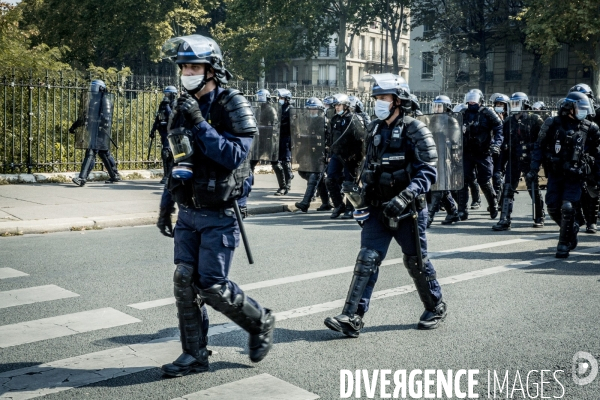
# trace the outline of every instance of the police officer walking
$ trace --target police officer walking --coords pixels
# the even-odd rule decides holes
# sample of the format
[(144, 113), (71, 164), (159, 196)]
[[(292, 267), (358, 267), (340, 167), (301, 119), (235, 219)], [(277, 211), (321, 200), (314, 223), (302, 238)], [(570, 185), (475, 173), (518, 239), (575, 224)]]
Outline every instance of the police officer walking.
[[(334, 208), (331, 215), (332, 219), (338, 218), (341, 214), (346, 212), (346, 206), (341, 192), (342, 182), (347, 181), (353, 181), (356, 176), (357, 168), (363, 157), (363, 142), (365, 130), (364, 121), (351, 111), (349, 97), (345, 94), (335, 94), (333, 103), (335, 112), (329, 122), (329, 152), (330, 157), (327, 169), (326, 185), (333, 202)], [(352, 213), (349, 209), (347, 216), (352, 217)]]
[(344, 185), (345, 196), (354, 203), (355, 208), (354, 217), (362, 224), (361, 245), (345, 304), (340, 315), (326, 318), (324, 322), (329, 329), (340, 332), (349, 337), (358, 337), (364, 325), (363, 318), (369, 307), (370, 298), (379, 274), (379, 268), (387, 253), (391, 240), (395, 239), (402, 249), (404, 264), (413, 280), (425, 309), (418, 324), (419, 329), (435, 329), (446, 316), (446, 307), (433, 265), (427, 256), (427, 241), (425, 232), (427, 220), (427, 208), (424, 196), (436, 179), (436, 169), (437, 153), (431, 133), (424, 123), (405, 115), (405, 108), (410, 109), (409, 92), (402, 86), (406, 84), (403, 78), (392, 73), (367, 75), (364, 79), (373, 80), (372, 97), (376, 99), (375, 111), (377, 118), (369, 127), (366, 156), (361, 176), (362, 188), (353, 182)]
[[(473, 171), (476, 170), (476, 179), (483, 192), (488, 204), (488, 210), (492, 219), (496, 218), (498, 214), (497, 205), (497, 197), (491, 181), (493, 170), (492, 154), (499, 154), (502, 141), (502, 121), (493, 109), (483, 106), (483, 98), (481, 92), (477, 90), (471, 90), (464, 96), (467, 107), (463, 112), (464, 152), (464, 173), (467, 180), (473, 176)], [(467, 205), (468, 201), (468, 184), (459, 192), (459, 213), (461, 221), (468, 219)]]
[(90, 173), (94, 169), (96, 154), (100, 157), (110, 177), (105, 183), (115, 183), (121, 181), (121, 177), (118, 172), (116, 163), (110, 152), (111, 138), (111, 130), (113, 111), (113, 105), (112, 96), (108, 92), (105, 83), (101, 80), (92, 80), (89, 92), (86, 99), (82, 105), (82, 113), (69, 129), (69, 133), (76, 134), (76, 147), (86, 149), (85, 157), (82, 163), (81, 170), (78, 177), (72, 178), (73, 183), (80, 187), (84, 186)]
[(546, 119), (541, 129), (534, 147), (530, 171), (527, 176), (530, 180), (536, 179), (542, 165), (548, 178), (546, 200), (549, 215), (560, 227), (560, 231), (556, 254), (557, 258), (567, 258), (570, 251), (576, 248), (579, 225), (575, 219), (575, 206), (580, 199), (584, 180), (591, 175), (598, 182), (598, 164), (593, 165), (590, 156), (597, 159), (600, 136), (598, 125), (586, 119), (589, 115), (594, 117), (595, 113), (591, 102), (585, 94), (575, 91), (569, 93), (561, 105), (558, 116)]
[(521, 174), (525, 174), (526, 187), (534, 203), (534, 228), (542, 228), (544, 224), (544, 205), (539, 188), (537, 174), (535, 178), (531, 178), (528, 174), (531, 167), (531, 153), (538, 138), (539, 132), (543, 124), (542, 118), (538, 115), (527, 111), (530, 107), (528, 96), (522, 92), (516, 92), (510, 98), (510, 104), (511, 116), (505, 121), (503, 130), (504, 134), (504, 142), (508, 147), (506, 172), (502, 192), (500, 205), (501, 209), (500, 221), (491, 228), (496, 231), (511, 230), (511, 216), (514, 200), (514, 194), (517, 190)]
[(224, 67), (222, 54), (215, 40), (199, 35), (172, 38), (163, 45), (163, 53), (177, 63), (181, 70), (181, 82), (187, 93), (178, 99), (169, 124), (169, 137), (175, 160), (175, 166), (166, 186), (180, 210), (174, 231), (175, 251), (174, 291), (183, 352), (174, 362), (161, 367), (166, 376), (182, 376), (192, 372), (203, 372), (209, 369), (207, 345), (209, 322), (205, 303), (222, 313), (249, 333), (249, 356), (251, 361), (260, 362), (271, 349), (275, 318), (270, 311), (248, 296), (228, 277), (235, 249), (239, 243), (239, 226), (233, 208), (237, 199), (244, 196), (244, 184), (250, 174), (248, 155), (256, 130), (256, 122), (249, 103), (237, 90), (221, 88), (232, 76)]
[(162, 150), (161, 151), (161, 156), (163, 163), (163, 177), (160, 183), (165, 184), (171, 171), (173, 164), (173, 156), (167, 138), (167, 126), (170, 114), (172, 113), (171, 105), (176, 98), (177, 94), (177, 89), (173, 86), (168, 86), (163, 90), (164, 96), (156, 113), (155, 120), (149, 138), (154, 139), (157, 131), (159, 132)]
[(279, 188), (274, 195), (281, 196), (286, 195), (289, 191), (291, 187), (291, 181), (294, 177), (292, 170), (292, 165), (291, 161), (292, 153), (292, 146), (290, 126), (290, 111), (292, 107), (290, 103), (292, 96), (290, 91), (286, 89), (276, 89), (275, 94), (279, 100), (281, 107), (280, 132), (279, 143), (279, 150), (278, 161), (272, 162), (272, 166), (278, 180)]
[[(494, 167), (493, 171), (492, 182), (497, 198), (501, 197), (502, 186), (504, 179), (508, 154), (507, 155), (508, 146), (506, 137), (503, 137), (503, 141), (501, 145), (500, 153), (492, 155)], [(490, 101), (493, 106), (494, 110), (498, 115), (504, 124), (508, 117), (510, 100), (508, 96), (500, 93), (495, 93), (490, 97)]]

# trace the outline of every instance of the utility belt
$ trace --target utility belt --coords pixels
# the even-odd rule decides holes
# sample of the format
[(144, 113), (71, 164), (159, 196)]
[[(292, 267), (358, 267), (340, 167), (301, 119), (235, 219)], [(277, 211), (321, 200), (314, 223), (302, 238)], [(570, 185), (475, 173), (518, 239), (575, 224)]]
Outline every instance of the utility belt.
[(177, 205), (183, 209), (196, 211), (199, 210), (203, 210), (219, 212), (219, 217), (226, 216), (234, 216), (234, 210), (232, 205), (225, 205), (221, 207), (208, 206), (199, 204), (197, 205), (189, 205), (181, 202)]

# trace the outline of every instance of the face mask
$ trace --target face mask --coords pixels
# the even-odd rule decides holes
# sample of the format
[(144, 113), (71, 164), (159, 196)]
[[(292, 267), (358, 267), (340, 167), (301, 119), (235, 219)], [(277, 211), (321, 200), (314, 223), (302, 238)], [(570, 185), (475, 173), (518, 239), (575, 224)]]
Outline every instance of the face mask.
[(494, 108), (496, 112), (500, 114), (503, 113), (504, 113), (504, 107), (496, 107)]
[(480, 105), (478, 104), (469, 104), (468, 107), (469, 110), (472, 111), (478, 111), (480, 107)]
[(584, 120), (587, 116), (587, 111), (585, 110), (577, 110), (576, 114), (576, 118), (580, 121)]
[(340, 110), (342, 111), (336, 112), (336, 114), (341, 116), (342, 115), (344, 114), (345, 110)]
[(285, 101), (281, 99), (279, 100), (279, 104), (284, 105)]
[(185, 89), (189, 91), (194, 90), (200, 87), (202, 84), (204, 80), (204, 75), (196, 75), (192, 76), (181, 76), (181, 82)]
[(387, 119), (389, 117), (390, 113), (390, 108), (391, 102), (389, 102), (381, 100), (376, 100), (375, 107), (375, 115), (376, 115), (378, 119), (383, 120)]

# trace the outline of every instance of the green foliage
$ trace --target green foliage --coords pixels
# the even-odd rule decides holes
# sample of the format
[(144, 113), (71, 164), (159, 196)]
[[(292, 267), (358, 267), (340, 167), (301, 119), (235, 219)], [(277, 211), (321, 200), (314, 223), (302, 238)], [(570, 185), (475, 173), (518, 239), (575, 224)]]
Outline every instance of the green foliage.
[(8, 72), (15, 68), (22, 71), (29, 71), (36, 73), (45, 70), (66, 70), (70, 69), (68, 65), (62, 62), (64, 55), (68, 51), (68, 47), (50, 47), (42, 42), (32, 47), (32, 42), (31, 38), (38, 33), (32, 29), (22, 29), (21, 24), (23, 17), (21, 8), (13, 6), (7, 3), (0, 2), (0, 71), (4, 72)]

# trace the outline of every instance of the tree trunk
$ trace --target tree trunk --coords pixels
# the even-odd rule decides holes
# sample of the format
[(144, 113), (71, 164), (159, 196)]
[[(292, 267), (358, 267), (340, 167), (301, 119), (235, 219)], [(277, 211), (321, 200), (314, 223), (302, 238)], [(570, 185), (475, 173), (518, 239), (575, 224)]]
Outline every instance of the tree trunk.
[(399, 74), (400, 67), (399, 66), (399, 54), (398, 50), (399, 38), (399, 34), (397, 39), (392, 31), (390, 31), (390, 35), (392, 43), (392, 53), (393, 69), (392, 73), (395, 74)]
[(485, 40), (485, 36), (480, 42), (479, 53), (479, 88), (485, 95), (486, 89), (487, 59), (487, 48)]
[(595, 52), (594, 57), (595, 64), (593, 67), (593, 90), (596, 95), (600, 94), (600, 37), (596, 36), (594, 52)]
[(528, 95), (533, 96), (537, 96), (539, 87), (540, 77), (541, 79), (542, 70), (543, 66), (541, 60), (541, 54), (534, 52), (533, 68), (532, 69), (530, 78), (528, 91)]
[(338, 62), (337, 85), (342, 93), (346, 91), (346, 16), (343, 9), (342, 10), (339, 21), (338, 44)]

